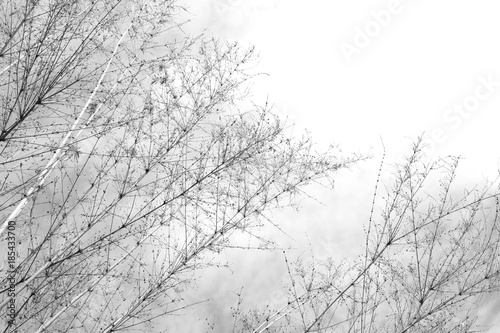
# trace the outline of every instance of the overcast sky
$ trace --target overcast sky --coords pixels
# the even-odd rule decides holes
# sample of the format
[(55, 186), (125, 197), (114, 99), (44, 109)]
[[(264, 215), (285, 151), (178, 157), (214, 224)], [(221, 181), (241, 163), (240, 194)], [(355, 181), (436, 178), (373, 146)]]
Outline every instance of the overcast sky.
[[(271, 74), (256, 85), (256, 98), (270, 97), (277, 109), (290, 115), (300, 128), (307, 128), (320, 147), (336, 142), (347, 152), (374, 153), (374, 159), (339, 175), (335, 192), (314, 192), (326, 205), (305, 201), (304, 209), (296, 215), (288, 213), (281, 216), (298, 246), (307, 244), (306, 237), (318, 239), (316, 247), (331, 244), (330, 253), (343, 250), (346, 257), (358, 251), (353, 241), (362, 238), (362, 224), (368, 216), (375, 179), (381, 155), (381, 137), (385, 144), (389, 164), (408, 151), (410, 142), (424, 132), (429, 148), (428, 153), (431, 158), (449, 155), (460, 155), (464, 157), (462, 168), (463, 181), (470, 184), (495, 176), (500, 166), (500, 134), (498, 130), (500, 98), (500, 21), (498, 17), (500, 6), (496, 1), (431, 1), (427, 0), (373, 1), (223, 0), (204, 0), (189, 5), (192, 16), (188, 30), (195, 32), (206, 28), (216, 36), (255, 45), (261, 57), (259, 70)], [(234, 265), (234, 274), (228, 273), (225, 277), (234, 281), (206, 291), (208, 297), (235, 297), (228, 290), (236, 291), (245, 283), (256, 298), (269, 296), (268, 286), (284, 277), (284, 263), (281, 253), (267, 253)], [(493, 322), (495, 311), (489, 306), (484, 313)]]

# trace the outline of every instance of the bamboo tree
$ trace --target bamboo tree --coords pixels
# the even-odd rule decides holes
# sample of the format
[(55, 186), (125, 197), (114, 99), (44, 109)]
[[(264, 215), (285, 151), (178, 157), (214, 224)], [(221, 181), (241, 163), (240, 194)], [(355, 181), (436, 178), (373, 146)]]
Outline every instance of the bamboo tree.
[(498, 291), (500, 283), (500, 265), (498, 254), (500, 241), (499, 200), (499, 188), (498, 179), (488, 183), (482, 188), (475, 188), (459, 195), (460, 189), (453, 187), (460, 159), (451, 157), (428, 164), (423, 162), (422, 146), (419, 140), (404, 164), (397, 165), (395, 169), (396, 180), (389, 188), (378, 217), (376, 216), (378, 197), (377, 191), (382, 165), (379, 174), (370, 218), (366, 226), (366, 252), (352, 263), (317, 262), (306, 267), (299, 261), (288, 271), (292, 281), (287, 302), (281, 309), (267, 309), (256, 316), (242, 316), (242, 321), (253, 324), (239, 327), (241, 332), (341, 332), (484, 332), (488, 328), (478, 324), (476, 311), (483, 296)]
[[(334, 172), (355, 162), (360, 158), (341, 159), (334, 148), (322, 154), (315, 154), (309, 137), (291, 138), (286, 122), (273, 114), (271, 105), (258, 106), (246, 103), (255, 59), (254, 50), (201, 37), (174, 39), (181, 34), (175, 15), (182, 9), (170, 1), (85, 1), (27, 1), (23, 3), (4, 0), (3, 37), (1, 64), (2, 110), (0, 138), (1, 160), (0, 210), (3, 218), (4, 253), (0, 279), (0, 305), (7, 314), (2, 331), (7, 332), (107, 332), (140, 329), (152, 330), (160, 317), (179, 312), (191, 305), (183, 301), (183, 291), (223, 248), (230, 245), (232, 236), (237, 233), (253, 235), (252, 228), (267, 219), (266, 212), (288, 205), (304, 186), (314, 181), (329, 179)], [(256, 235), (266, 248), (269, 241)]]

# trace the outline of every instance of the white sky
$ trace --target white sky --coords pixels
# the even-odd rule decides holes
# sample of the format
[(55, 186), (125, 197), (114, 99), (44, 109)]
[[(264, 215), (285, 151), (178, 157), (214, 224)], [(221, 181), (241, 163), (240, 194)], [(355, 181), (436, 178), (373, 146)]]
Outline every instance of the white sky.
[[(494, 177), (500, 165), (499, 132), (500, 80), (500, 21), (498, 17), (500, 6), (496, 1), (428, 0), (375, 1), (223, 0), (203, 0), (189, 6), (193, 17), (189, 27), (194, 31), (207, 28), (217, 36), (255, 45), (262, 58), (258, 70), (269, 73), (270, 77), (258, 81), (256, 96), (263, 98), (268, 95), (277, 108), (291, 115), (299, 127), (307, 128), (321, 147), (336, 142), (347, 152), (374, 152), (374, 159), (339, 175), (336, 190), (332, 193), (316, 192), (327, 207), (308, 201), (300, 214), (285, 215), (292, 226), (289, 230), (299, 244), (305, 244), (304, 231), (311, 237), (322, 235), (324, 243), (333, 242), (341, 249), (346, 249), (360, 233), (362, 222), (368, 215), (381, 152), (380, 135), (385, 142), (389, 164), (407, 150), (412, 140), (425, 131), (427, 140), (438, 132), (429, 156), (461, 155), (466, 158), (463, 162), (462, 173), (471, 185), (482, 180), (482, 176)], [(275, 262), (276, 270), (266, 269), (269, 276), (241, 262), (228, 277), (239, 282), (232, 285), (234, 292), (244, 283), (264, 285), (267, 278), (276, 282), (285, 271), (281, 254), (261, 254), (263, 267)], [(342, 42), (356, 47), (357, 31), (374, 26), (374, 14), (392, 9), (390, 21), (369, 37), (369, 43), (347, 60), (341, 48)], [(270, 296), (265, 286), (255, 290)], [(464, 112), (452, 108), (465, 104)], [(219, 291), (224, 294), (231, 286)]]

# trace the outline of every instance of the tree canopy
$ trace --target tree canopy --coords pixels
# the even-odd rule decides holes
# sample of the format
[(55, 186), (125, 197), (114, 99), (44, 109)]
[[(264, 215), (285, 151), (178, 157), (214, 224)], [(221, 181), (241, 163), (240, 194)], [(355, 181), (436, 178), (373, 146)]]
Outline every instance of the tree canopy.
[[(185, 9), (171, 0), (2, 0), (0, 19), (0, 233), (2, 240), (0, 275), (0, 304), (3, 332), (101, 332), (164, 331), (169, 317), (197, 304), (185, 302), (183, 295), (205, 268), (218, 265), (217, 256), (239, 233), (249, 236), (260, 249), (276, 249), (274, 241), (258, 230), (265, 223), (281, 230), (282, 225), (269, 214), (274, 210), (295, 205), (308, 184), (319, 183), (332, 187), (335, 174), (367, 157), (343, 154), (335, 146), (318, 153), (309, 135), (294, 135), (287, 120), (275, 114), (271, 102), (252, 100), (249, 91), (257, 73), (255, 49), (237, 43), (184, 34), (178, 17)], [(498, 288), (498, 184), (489, 182), (483, 190), (473, 190), (458, 198), (452, 195), (452, 184), (459, 159), (450, 158), (427, 164), (422, 161), (422, 144), (417, 142), (407, 160), (394, 168), (395, 179), (381, 205), (377, 181), (371, 217), (365, 228), (365, 250), (355, 262), (286, 262), (291, 280), (287, 302), (279, 308), (240, 310), (238, 301), (233, 331), (238, 332), (430, 332), (469, 332), (475, 321), (472, 304)]]

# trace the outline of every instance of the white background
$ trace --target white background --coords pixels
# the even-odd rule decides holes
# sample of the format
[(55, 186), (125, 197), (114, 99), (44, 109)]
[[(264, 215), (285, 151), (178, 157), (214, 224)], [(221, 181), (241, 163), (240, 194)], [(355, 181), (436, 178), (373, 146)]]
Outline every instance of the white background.
[[(463, 184), (473, 185), (497, 176), (500, 159), (499, 109), (500, 104), (500, 21), (498, 17), (500, 6), (496, 1), (431, 1), (427, 0), (367, 1), (229, 0), (206, 0), (188, 4), (191, 21), (185, 28), (194, 34), (208, 27), (208, 34), (255, 45), (261, 60), (257, 70), (271, 74), (259, 80), (255, 88), (255, 101), (261, 104), (268, 95), (279, 111), (288, 113), (300, 129), (308, 129), (320, 148), (332, 143), (339, 144), (345, 152), (373, 153), (374, 158), (338, 175), (334, 193), (312, 188), (313, 193), (325, 206), (306, 199), (303, 209), (297, 213), (289, 212), (275, 216), (291, 236), (286, 237), (276, 231), (283, 244), (301, 248), (290, 255), (310, 252), (308, 247), (319, 256), (326, 254), (342, 257), (354, 256), (362, 249), (362, 226), (368, 217), (382, 150), (381, 137), (387, 150), (386, 167), (408, 151), (410, 145), (421, 133), (428, 141), (435, 131), (441, 132), (442, 142), (431, 141), (429, 158), (450, 155), (464, 156), (460, 174)], [(245, 285), (244, 294), (249, 303), (262, 304), (271, 296), (279, 298), (280, 292), (274, 287), (287, 283), (286, 268), (282, 253), (246, 253), (236, 251), (225, 253), (231, 262), (232, 271), (219, 272), (209, 271), (204, 275), (217, 282), (208, 286), (202, 285), (195, 295), (214, 299), (215, 303), (197, 308), (192, 314), (198, 314), (200, 308), (230, 320), (229, 307), (236, 304), (235, 292)], [(443, 119), (450, 108), (474, 97), (477, 91), (486, 93), (479, 77), (490, 78), (499, 85), (467, 116), (460, 116), (460, 125)], [(399, 9), (377, 33), (374, 29), (367, 46), (357, 48), (359, 53), (347, 59), (340, 45), (356, 45), (357, 31), (376, 25), (374, 14), (395, 7)], [(496, 309), (500, 306), (491, 300), (482, 308), (480, 315), (488, 322), (496, 322)], [(219, 331), (228, 331), (233, 323), (218, 319)]]

